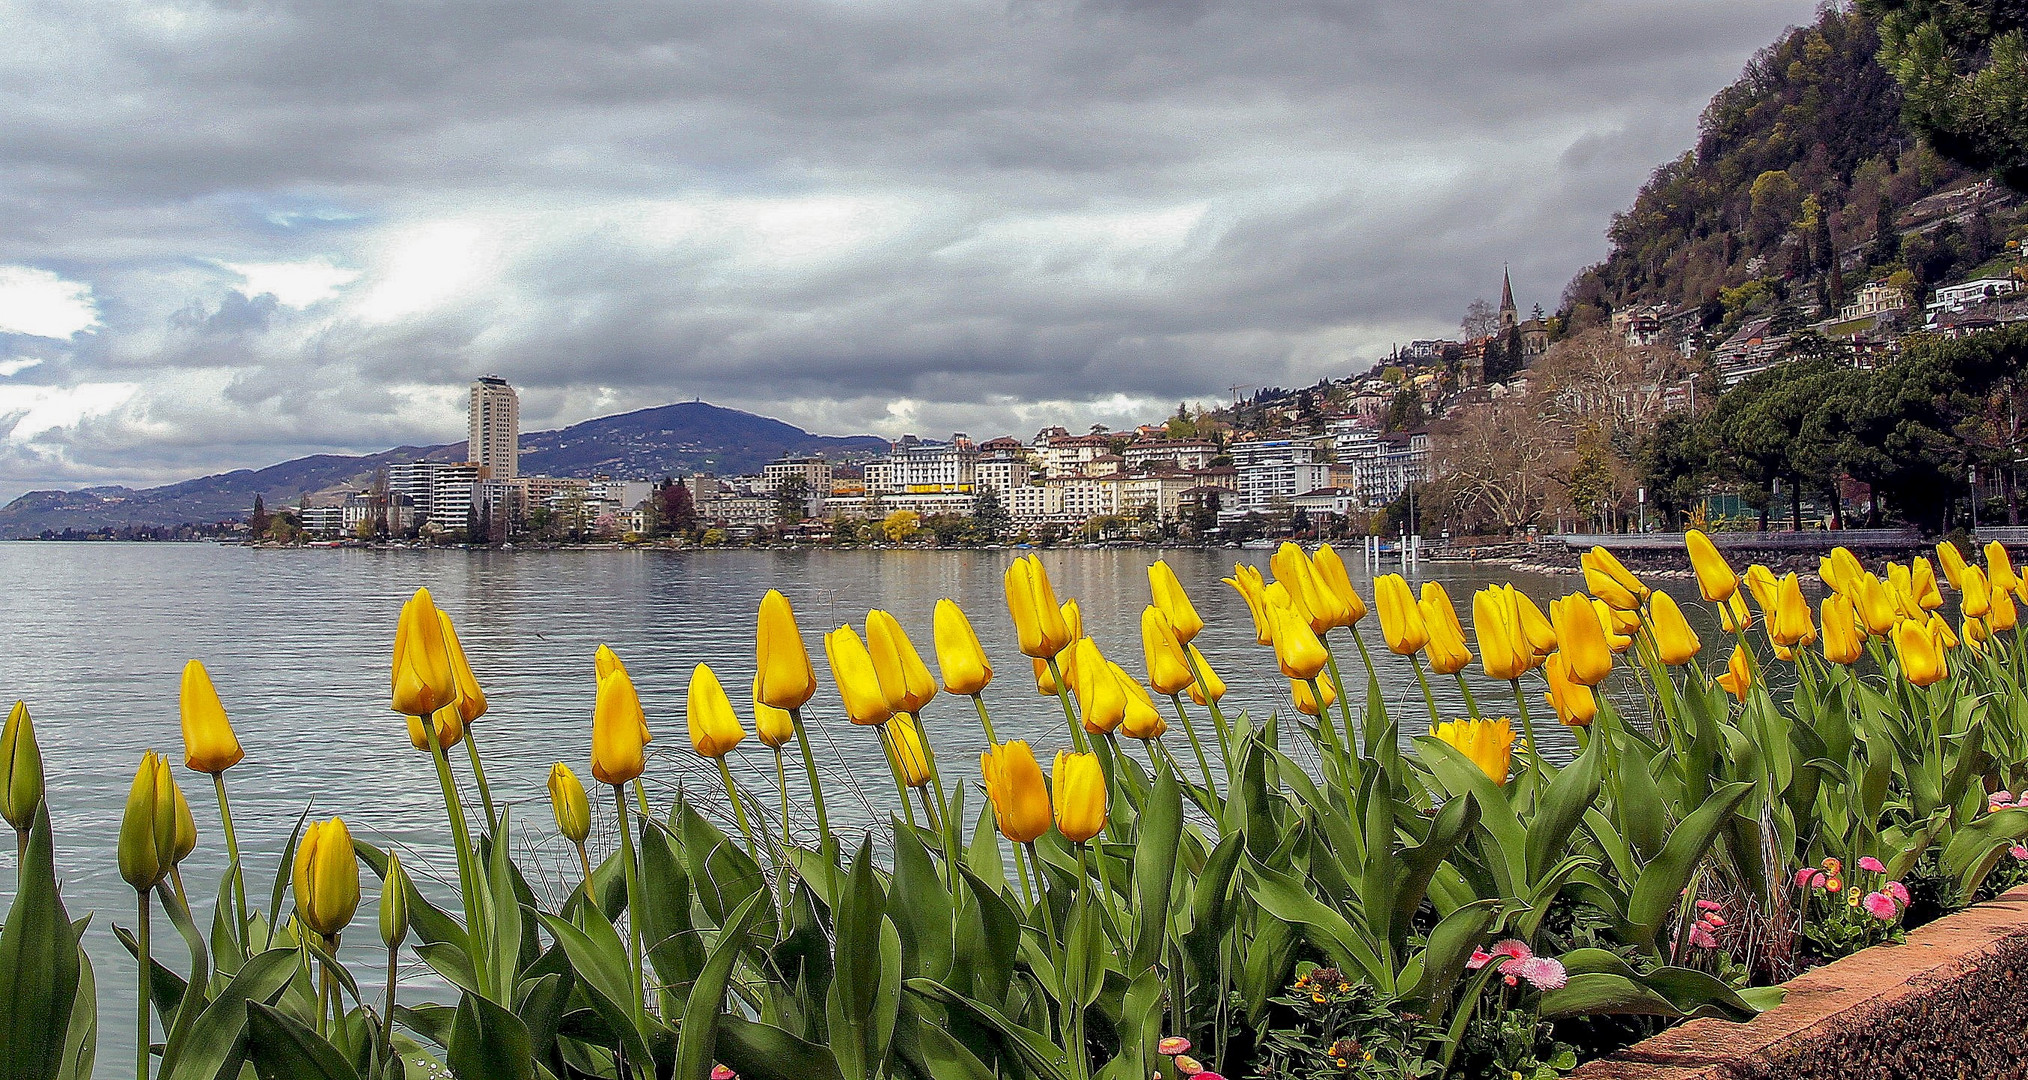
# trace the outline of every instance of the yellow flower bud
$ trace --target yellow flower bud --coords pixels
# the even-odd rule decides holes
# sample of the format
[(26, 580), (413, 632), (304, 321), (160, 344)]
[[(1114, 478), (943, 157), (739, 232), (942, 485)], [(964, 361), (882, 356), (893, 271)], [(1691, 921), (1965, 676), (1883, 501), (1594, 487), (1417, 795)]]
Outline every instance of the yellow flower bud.
[(1267, 603), (1274, 630), (1272, 643), (1280, 670), (1284, 676), (1294, 679), (1308, 679), (1317, 677), (1328, 663), (1328, 655), (1321, 642), (1306, 620), (1287, 602), (1276, 602), (1272, 597)]
[(1574, 682), (1587, 686), (1595, 686), (1610, 674), (1613, 655), (1609, 649), (1605, 631), (1589, 599), (1581, 594), (1572, 594), (1552, 602), (1550, 614), (1558, 641), (1558, 654), (1564, 657), (1565, 670)]
[(1057, 827), (1065, 838), (1074, 843), (1085, 842), (1102, 832), (1107, 821), (1107, 787), (1096, 754), (1058, 752), (1052, 769), (1053, 791)]
[(1266, 590), (1262, 577), (1257, 568), (1246, 564), (1239, 564), (1234, 566), (1234, 576), (1221, 579), (1240, 593), (1253, 619), (1257, 644), (1268, 645), (1273, 642), (1273, 621), (1266, 602)]
[(993, 669), (966, 615), (952, 599), (939, 599), (935, 609), (933, 623), (933, 636), (945, 691), (957, 695), (974, 695), (980, 693), (991, 681)]
[(1949, 625), (1939, 614), (1933, 612), (1929, 615), (1927, 624), (1932, 636), (1936, 638), (1943, 648), (1954, 649), (1959, 646), (1960, 641)]
[(760, 682), (757, 675), (753, 687), (756, 732), (761, 743), (777, 750), (795, 738), (794, 718), (787, 711), (765, 704), (760, 698)]
[(1552, 622), (1530, 597), (1516, 589), (1510, 584), (1503, 589), (1511, 596), (1521, 629), (1529, 647), (1537, 661), (1556, 650), (1558, 642)]
[(1473, 659), (1465, 644), (1463, 630), (1452, 601), (1440, 583), (1430, 580), (1422, 585), (1420, 608), (1429, 639), (1426, 645), (1428, 659), (1432, 669), (1439, 674), (1450, 675), (1461, 672)]
[(1978, 567), (1966, 565), (1960, 569), (1957, 585), (1961, 593), (1961, 613), (1968, 618), (1983, 618), (1991, 612), (1993, 591), (1984, 571)]
[(1056, 696), (1059, 690), (1057, 682), (1046, 660), (1039, 658), (1031, 658), (1037, 693), (1043, 696)]
[(897, 619), (885, 610), (875, 609), (868, 612), (866, 645), (882, 692), (892, 712), (916, 714), (937, 694), (937, 683)]
[(582, 844), (589, 835), (591, 820), (589, 801), (585, 789), (576, 774), (565, 763), (554, 763), (548, 775), (547, 787), (558, 832), (576, 844)]
[(1938, 564), (1942, 567), (1946, 579), (1953, 588), (1962, 589), (1961, 579), (1967, 564), (1961, 552), (1953, 541), (1946, 539), (1938, 542), (1935, 549), (1938, 557)]
[(1125, 693), (1114, 676), (1108, 662), (1091, 638), (1079, 638), (1072, 647), (1075, 663), (1074, 670), (1065, 676), (1071, 681), (1071, 689), (1078, 702), (1081, 721), (1086, 731), (1096, 734), (1108, 733), (1118, 728), (1124, 720), (1126, 706)]
[(397, 854), (390, 852), (388, 856), (388, 870), (384, 877), (379, 906), (379, 922), (383, 943), (390, 949), (397, 949), (407, 939), (410, 923), (407, 895), (411, 886), (410, 879)]
[(1203, 629), (1204, 623), (1173, 571), (1164, 560), (1156, 560), (1148, 570), (1153, 605), (1161, 611), (1168, 620), (1177, 639), (1186, 645)]
[(686, 693), (688, 731), (693, 747), (700, 756), (714, 759), (721, 758), (744, 740), (746, 734), (721, 683), (708, 665), (700, 663), (695, 668)]
[(1167, 730), (1166, 720), (1156, 707), (1146, 688), (1117, 669), (1117, 665), (1108, 665), (1116, 669), (1116, 676), (1123, 689), (1125, 698), (1125, 710), (1120, 730), (1129, 737), (1143, 740), (1161, 737)]
[(825, 635), (824, 645), (829, 665), (849, 720), (858, 725), (878, 725), (888, 720), (893, 710), (882, 688), (872, 657), (855, 631), (847, 624)]
[(398, 622), (392, 661), (392, 709), (406, 716), (430, 716), (454, 700), (457, 693), (456, 677), (442, 633), (442, 621), (427, 589), (422, 587), (403, 606)]
[(618, 669), (599, 681), (594, 712), (591, 763), (594, 779), (601, 783), (618, 786), (634, 780), (644, 771), (645, 719), (634, 684), (625, 669)]
[(244, 754), (206, 670), (200, 661), (193, 659), (187, 662), (183, 672), (180, 693), (181, 726), (186, 748), (186, 767), (196, 771), (218, 774), (243, 760)]
[(487, 699), (472, 672), (449, 615), (440, 610), (439, 614), (444, 643), (451, 662), (456, 690), (455, 704), (462, 723), (468, 726), (487, 712)]
[(12, 707), (0, 736), (0, 815), (19, 832), (26, 834), (32, 827), (43, 796), (44, 784), (42, 760), (29, 713), (23, 702), (17, 701)]
[(1647, 587), (1636, 578), (1609, 552), (1602, 547), (1595, 547), (1580, 559), (1587, 587), (1592, 594), (1616, 609), (1628, 611), (1636, 610), (1649, 591)]
[(624, 663), (610, 647), (601, 643), (594, 654), (596, 679), (602, 680), (614, 671), (626, 671)]
[(1595, 717), (1597, 706), (1592, 687), (1573, 681), (1569, 676), (1566, 663), (1560, 652), (1549, 656), (1542, 666), (1549, 689), (1545, 696), (1563, 725), (1575, 727), (1589, 726)]
[(2016, 629), (2018, 617), (2017, 606), (2010, 590), (1995, 588), (1991, 597), (1991, 611), (1986, 620), (1993, 631), (2000, 632)]
[(1779, 580), (1776, 593), (1776, 605), (1768, 626), (1769, 637), (1777, 644), (1790, 649), (1816, 640), (1816, 631), (1812, 621), (1810, 608), (1802, 593), (1797, 575), (1789, 572)]
[(173, 808), (173, 831), (169, 862), (171, 866), (179, 865), (193, 852), (198, 840), (193, 816), (186, 798), (175, 780), (167, 757), (157, 757), (158, 774), (157, 785), (158, 798), (166, 791)]
[[(1291, 680), (1290, 686), (1295, 708), (1301, 714), (1315, 718), (1319, 717), (1319, 705), (1311, 693), (1309, 682)], [(1318, 686), (1322, 694), (1322, 707), (1327, 709), (1336, 703), (1337, 695), (1332, 685), (1327, 681), (1318, 681)]]
[(308, 927), (328, 939), (339, 935), (350, 922), (360, 901), (360, 888), (356, 853), (353, 841), (342, 819), (335, 818), (309, 825), (300, 839), (294, 864), (293, 885), (298, 918)]
[(1918, 557), (1913, 560), (1911, 568), (1911, 596), (1917, 605), (1926, 611), (1933, 611), (1943, 606), (1943, 600), (1931, 565), (1927, 559)]
[(1853, 596), (1855, 609), (1870, 635), (1884, 637), (1890, 633), (1899, 617), (1899, 612), (1886, 584), (1870, 573), (1862, 573), (1853, 579), (1854, 588), (1850, 590)]
[(1477, 591), (1473, 597), (1473, 624), (1483, 668), (1489, 679), (1514, 680), (1531, 669), (1534, 662), (1532, 649), (1524, 636), (1514, 598), (1517, 594), (1510, 592), (1509, 587), (1489, 586)]
[(1047, 574), (1037, 557), (1031, 555), (1015, 559), (1005, 574), (1004, 585), (1010, 612), (1016, 627), (1020, 652), (1033, 658), (1048, 659), (1063, 651), (1074, 640), (1064, 619)]
[(1438, 725), (1431, 731), (1434, 737), (1456, 749), (1475, 764), (1498, 785), (1503, 785), (1508, 781), (1514, 737), (1510, 719), (1504, 717), (1495, 719), (1449, 721)]
[(1649, 602), (1649, 622), (1660, 659), (1666, 666), (1678, 666), (1693, 661), (1701, 649), (1701, 642), (1673, 598), (1665, 592), (1656, 591), (1651, 594)]
[(780, 710), (800, 709), (814, 695), (816, 680), (810, 656), (796, 623), (793, 610), (788, 600), (778, 590), (770, 590), (763, 598), (759, 607), (756, 635), (756, 653), (758, 680), (757, 700)]
[(1429, 632), (1415, 596), (1404, 579), (1399, 574), (1388, 574), (1375, 579), (1373, 585), (1383, 636), (1390, 650), (1398, 655), (1411, 656), (1421, 651), (1429, 643)]
[(889, 755), (905, 785), (910, 788), (920, 788), (931, 780), (927, 754), (920, 729), (907, 713), (896, 713), (885, 726)]
[(1995, 592), (2017, 592), (2021, 587), (2021, 580), (2012, 567), (2009, 555), (2004, 545), (1996, 540), (1988, 543), (1984, 549), (1989, 583)]
[(982, 754), (981, 767), (988, 797), (994, 808), (995, 819), (1003, 835), (1014, 843), (1030, 843), (1047, 831), (1052, 821), (1051, 800), (1042, 772), (1027, 742), (1016, 740), (995, 747)]
[(1304, 613), (1314, 633), (1323, 634), (1333, 627), (1351, 625), (1350, 613), (1342, 598), (1323, 584), (1308, 556), (1301, 547), (1291, 542), (1284, 542), (1269, 562), (1278, 582), (1283, 583), (1300, 611)]
[(1902, 676), (1915, 686), (1926, 687), (1944, 679), (1948, 673), (1942, 644), (1926, 625), (1912, 620), (1904, 620), (1893, 629), (1893, 640), (1897, 659)]
[(1149, 682), (1155, 692), (1166, 696), (1180, 693), (1191, 685), (1194, 680), (1184, 648), (1167, 617), (1160, 608), (1151, 605), (1143, 610), (1141, 621), (1143, 651)]
[(1702, 531), (1690, 530), (1686, 535), (1686, 546), (1699, 583), (1700, 593), (1707, 602), (1722, 603), (1736, 594), (1738, 577), (1708, 537)]
[(1754, 622), (1752, 614), (1741, 593), (1736, 592), (1720, 605), (1721, 623), (1726, 633), (1736, 633), (1751, 628)]
[(1350, 627), (1363, 619), (1368, 613), (1367, 605), (1354, 589), (1342, 559), (1329, 544), (1319, 546), (1312, 558), (1312, 565), (1321, 584), (1338, 598), (1345, 611), (1344, 620), (1337, 625)]
[(123, 879), (139, 892), (149, 891), (166, 877), (174, 861), (177, 821), (174, 797), (161, 785), (165, 773), (155, 752), (146, 751), (137, 769), (124, 810), (117, 848), (118, 864)]
[(1772, 620), (1778, 604), (1779, 581), (1769, 568), (1761, 564), (1753, 564), (1748, 569), (1745, 576), (1746, 583), (1753, 596), (1763, 619)]
[[(1226, 694), (1226, 685), (1212, 668), (1194, 643), (1187, 647), (1196, 669), (1201, 673), (1205, 686), (1201, 687), (1194, 682), (1189, 689), (1190, 698), (1200, 706), (1206, 706), (1221, 699)], [(1207, 687), (1209, 691), (1208, 701), (1205, 692)]]
[(1743, 648), (1736, 644), (1728, 659), (1725, 671), (1716, 677), (1716, 682), (1735, 698), (1743, 698), (1752, 685), (1751, 670)]
[[(443, 706), (433, 717), (439, 748), (447, 751), (461, 741), (464, 733), (461, 719), (454, 703)], [(420, 751), (429, 751), (428, 733), (424, 728), (421, 718), (409, 715), (406, 719), (409, 737), (414, 748)]]

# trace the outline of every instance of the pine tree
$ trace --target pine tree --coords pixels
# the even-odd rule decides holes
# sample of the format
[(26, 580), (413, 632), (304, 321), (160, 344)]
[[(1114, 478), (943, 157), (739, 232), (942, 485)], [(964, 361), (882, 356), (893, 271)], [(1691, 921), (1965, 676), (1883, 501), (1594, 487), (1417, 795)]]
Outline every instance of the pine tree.
[(249, 534), (251, 539), (257, 540), (265, 538), (271, 527), (271, 518), (265, 507), (264, 498), (257, 492), (248, 521)]

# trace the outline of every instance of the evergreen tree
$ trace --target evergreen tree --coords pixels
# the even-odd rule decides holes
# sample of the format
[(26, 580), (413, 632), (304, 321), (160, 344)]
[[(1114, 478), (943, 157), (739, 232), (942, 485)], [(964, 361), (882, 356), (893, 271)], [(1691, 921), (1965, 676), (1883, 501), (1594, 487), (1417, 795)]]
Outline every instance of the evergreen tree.
[(257, 492), (248, 521), (250, 539), (259, 540), (265, 538), (271, 527), (271, 518), (265, 507), (264, 498)]

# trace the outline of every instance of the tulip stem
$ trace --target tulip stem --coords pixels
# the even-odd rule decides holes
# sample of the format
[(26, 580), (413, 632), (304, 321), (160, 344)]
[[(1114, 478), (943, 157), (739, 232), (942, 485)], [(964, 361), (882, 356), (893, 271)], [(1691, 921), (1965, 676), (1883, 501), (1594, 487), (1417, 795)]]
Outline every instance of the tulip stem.
[(800, 706), (788, 709), (798, 741), (811, 791), (820, 837), (820, 849), (827, 850), (831, 847), (831, 836), (814, 757), (801, 715)]
[(1342, 756), (1343, 748), (1339, 740), (1329, 709), (1325, 706), (1319, 683), (1314, 676), (1303, 680), (1312, 696), (1313, 703), (1317, 706), (1317, 720), (1327, 748), (1334, 756)]
[(1187, 713), (1181, 703), (1180, 694), (1170, 694), (1170, 699), (1182, 724), (1204, 777), (1207, 793), (1215, 794), (1216, 790), (1204, 750)]
[(649, 819), (653, 817), (645, 791), (645, 785), (637, 775), (633, 781), (632, 785), (640, 811), (644, 819)]
[(991, 746), (998, 746), (998, 741), (989, 715), (983, 700), (982, 693), (975, 692), (970, 695), (974, 703), (982, 726)]
[[(936, 761), (935, 752), (919, 710), (909, 715), (924, 751), (926, 768), (933, 784), (938, 811), (934, 818), (939, 823), (949, 818), (949, 804)], [(940, 837), (943, 831), (940, 823), (938, 829)], [(928, 815), (927, 802), (924, 809)], [(897, 739), (898, 749), (901, 742)]]
[(1208, 675), (1196, 655), (1187, 646), (1184, 651), (1199, 693), (1209, 709), (1220, 745), (1222, 763), (1229, 773), (1231, 767), (1231, 750), (1228, 724), (1217, 701), (1210, 692)]
[(1465, 677), (1461, 671), (1453, 673), (1467, 706), (1468, 715), (1475, 720), (1482, 719), (1475, 699), (1470, 690)]
[(497, 836), (499, 832), (499, 820), (476, 745), (475, 729), (468, 724), (465, 729), (464, 740), (482, 799), (489, 834)]
[(470, 953), (480, 985), (487, 985), (486, 958), (489, 953), (483, 945), (487, 930), (480, 915), (480, 906), (483, 901), (475, 871), (472, 865), (473, 855), (468, 826), (433, 715), (420, 717), (444, 796), (455, 845), (462, 900), (466, 915), (467, 931), (481, 945)]
[(1522, 721), (1525, 746), (1532, 763), (1539, 763), (1539, 756), (1536, 748), (1531, 714), (1518, 676), (1509, 679), (1514, 694), (1518, 710)]
[(780, 897), (782, 926), (787, 927), (791, 904), (790, 877), (791, 861), (788, 854), (790, 843), (790, 807), (787, 788), (785, 759), (781, 747), (777, 746), (774, 751), (781, 820), (779, 838), (781, 853), (776, 872)]
[(237, 916), (235, 924), (235, 939), (239, 944), (243, 961), (250, 952), (247, 926), (247, 909), (245, 897), (243, 866), (221, 770), (212, 774), (221, 816), (222, 829), (224, 833), (232, 866), (230, 871), (234, 877), (234, 897)]
[(137, 1062), (136, 1080), (147, 1080), (150, 1066), (150, 1034), (149, 989), (152, 979), (150, 927), (150, 904), (148, 890), (137, 890), (138, 906), (137, 938), (140, 973), (138, 984)]
[(908, 787), (903, 777), (895, 740), (891, 740), (887, 726), (884, 722), (875, 726), (896, 787), (898, 797), (908, 822), (912, 827), (917, 825), (913, 807), (909, 800)]
[(1410, 659), (1428, 708), (1431, 718), (1432, 728), (1441, 722), (1438, 708), (1424, 670), (1420, 654), (1411, 654)]
[(1360, 744), (1354, 721), (1349, 708), (1349, 700), (1335, 656), (1327, 635), (1318, 635), (1327, 657), (1327, 669), (1338, 699), (1338, 704), (1344, 725), (1346, 742), (1355, 758), (1361, 754)]
[(1059, 701), (1063, 710), (1075, 750), (1080, 753), (1090, 752), (1091, 748), (1084, 734), (1082, 725), (1073, 706), (1061, 669), (1056, 658), (1052, 656), (1046, 662), (1049, 668)]
[[(1065, 1002), (1072, 1035), (1067, 1039), (1076, 1076), (1090, 1078), (1090, 1064), (1084, 1038), (1084, 1008), (1082, 1000), (1075, 999)], [(1073, 900), (1073, 919), (1077, 918), (1077, 908), (1084, 903), (1089, 903), (1091, 874), (1089, 868), (1088, 843), (1081, 841), (1077, 843), (1080, 871), (1078, 888)], [(1110, 911), (1110, 897), (1101, 897), (1102, 910)], [(1070, 963), (1066, 942), (1064, 968)]]
[(1047, 943), (1053, 943), (1058, 940), (1054, 924), (1053, 909), (1050, 901), (1047, 883), (1043, 873), (1043, 863), (1032, 840), (1025, 844), (1036, 880), (1037, 892), (1043, 917)]
[(1032, 908), (1034, 902), (1028, 874), (1028, 870), (1023, 850), (1024, 845), (1017, 843), (1012, 845), (1013, 851), (1024, 907)]
[(615, 796), (621, 840), (622, 867), (627, 895), (630, 971), (631, 1011), (638, 1032), (647, 1029), (642, 985), (643, 975), (639, 920), (634, 914), (645, 902), (638, 888), (637, 874), (624, 785), (614, 785)]
[(385, 1070), (392, 1056), (392, 1035), (393, 1031), (397, 975), (398, 946), (390, 945), (388, 949), (387, 972), (381, 1040), (380, 1067)]
[[(1355, 626), (1350, 628), (1352, 637), (1360, 652), (1364, 666), (1369, 675), (1368, 692), (1378, 698), (1379, 680), (1370, 650)], [(1365, 736), (1366, 750), (1376, 757), (1384, 756), (1380, 753), (1382, 748), (1372, 745), (1374, 738), (1373, 717), (1367, 715)], [(1399, 750), (1398, 746), (1387, 749)], [(1386, 730), (1384, 723), (1382, 730)]]
[(761, 864), (761, 856), (740, 796), (723, 754), (715, 758), (721, 779), (733, 809), (737, 825), (746, 840), (749, 852), (757, 866)]
[(587, 901), (592, 900), (592, 884), (593, 872), (584, 843), (579, 841), (574, 844), (578, 855), (583, 876), (583, 880)]

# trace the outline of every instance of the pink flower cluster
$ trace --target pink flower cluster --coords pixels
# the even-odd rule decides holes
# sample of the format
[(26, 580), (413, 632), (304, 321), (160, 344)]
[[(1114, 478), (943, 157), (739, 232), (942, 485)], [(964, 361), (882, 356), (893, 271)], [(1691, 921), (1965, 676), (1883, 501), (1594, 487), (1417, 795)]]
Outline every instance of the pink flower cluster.
[(2007, 809), (2021, 809), (2028, 810), (2028, 789), (2021, 792), (2018, 799), (2007, 791), (1999, 790), (1988, 794), (1987, 808), (1989, 812)]
[(2009, 849), (2009, 854), (2014, 858), (2021, 861), (2028, 861), (2028, 846), (2016, 844)]
[[(1895, 921), (1909, 904), (1909, 892), (1900, 881), (1887, 881), (1876, 890), (1860, 896), (1855, 889), (1846, 899), (1849, 906), (1862, 909), (1875, 918), (1885, 922)], [(1794, 880), (1799, 888), (1823, 890), (1835, 894), (1845, 887), (1839, 875), (1842, 866), (1837, 858), (1826, 858), (1819, 868), (1805, 867), (1798, 871)], [(1860, 871), (1884, 875), (1887, 867), (1873, 855), (1860, 857), (1857, 866)], [(2007, 796), (2006, 792), (1996, 792), (1995, 799)]]
[(1516, 986), (1524, 980), (1537, 990), (1554, 990), (1563, 988), (1567, 984), (1568, 976), (1562, 963), (1552, 958), (1536, 956), (1526, 944), (1516, 939), (1506, 939), (1495, 944), (1489, 951), (1475, 949), (1467, 964), (1468, 970), (1478, 971), (1491, 963), (1509, 987)]
[[(1225, 1080), (1220, 1074), (1206, 1069), (1199, 1061), (1187, 1054), (1193, 1045), (1187, 1038), (1172, 1036), (1158, 1040), (1157, 1052), (1172, 1059), (1177, 1072), (1183, 1076), (1195, 1078), (1195, 1080)], [(1160, 1072), (1155, 1074), (1155, 1080), (1160, 1080)]]

